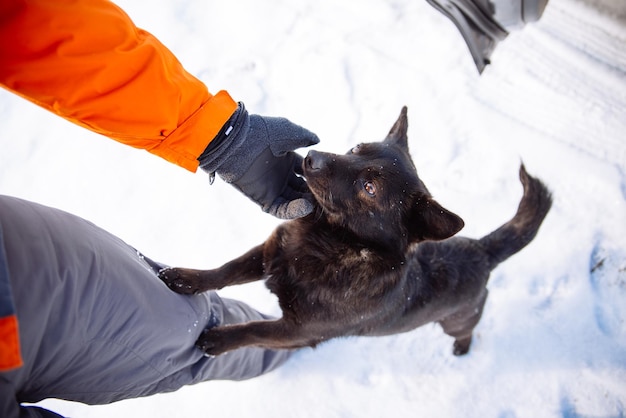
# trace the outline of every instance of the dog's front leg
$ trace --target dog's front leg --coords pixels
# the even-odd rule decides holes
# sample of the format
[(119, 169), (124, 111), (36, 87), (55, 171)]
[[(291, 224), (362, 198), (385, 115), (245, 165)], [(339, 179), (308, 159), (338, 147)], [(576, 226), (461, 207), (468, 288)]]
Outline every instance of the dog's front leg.
[(229, 285), (241, 284), (259, 280), (263, 277), (264, 272), (263, 263), (263, 252), (264, 246), (263, 244), (253, 248), (245, 254), (231, 261), (216, 269), (208, 270), (200, 270), (181, 268), (165, 268), (159, 272), (159, 277), (169, 288), (178, 293), (183, 294), (195, 294), (214, 289), (220, 289)]
[(302, 327), (291, 324), (283, 319), (264, 321), (257, 321), (240, 324), (220, 326), (205, 330), (197, 340), (196, 346), (209, 355), (219, 355), (229, 351), (248, 346), (253, 346), (271, 349), (292, 349), (315, 345), (318, 341), (306, 335)]

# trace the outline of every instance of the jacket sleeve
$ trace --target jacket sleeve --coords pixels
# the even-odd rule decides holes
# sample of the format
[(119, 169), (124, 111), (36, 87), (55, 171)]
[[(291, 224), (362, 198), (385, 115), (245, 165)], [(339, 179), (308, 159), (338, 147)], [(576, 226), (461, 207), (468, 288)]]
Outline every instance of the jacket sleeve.
[(212, 96), (201, 81), (186, 72), (174, 55), (151, 34), (138, 28), (120, 8), (106, 0), (13, 0), (0, 2), (0, 84), (7, 89), (79, 125), (133, 147), (144, 149), (193, 172), (198, 168), (198, 157), (237, 108), (237, 104), (224, 90)]

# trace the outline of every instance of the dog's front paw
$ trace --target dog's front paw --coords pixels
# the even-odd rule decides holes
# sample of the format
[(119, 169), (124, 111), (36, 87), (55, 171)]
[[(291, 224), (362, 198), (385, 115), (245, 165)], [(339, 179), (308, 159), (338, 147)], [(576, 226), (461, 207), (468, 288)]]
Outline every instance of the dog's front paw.
[(229, 350), (226, 345), (225, 336), (221, 331), (219, 327), (204, 330), (198, 339), (195, 345), (207, 355), (210, 356), (216, 356), (224, 353)]
[(190, 295), (199, 293), (200, 289), (195, 284), (196, 280), (192, 277), (191, 278), (186, 274), (184, 269), (176, 268), (165, 268), (160, 270), (158, 274), (159, 279), (163, 281), (171, 290), (177, 293)]

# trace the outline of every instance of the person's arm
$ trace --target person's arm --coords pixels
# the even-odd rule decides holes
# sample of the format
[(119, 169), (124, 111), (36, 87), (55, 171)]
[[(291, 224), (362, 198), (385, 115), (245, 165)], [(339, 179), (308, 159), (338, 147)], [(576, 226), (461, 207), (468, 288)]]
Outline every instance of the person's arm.
[(108, 0), (75, 1), (59, 0), (13, 0), (0, 3), (0, 84), (21, 96), (77, 124), (133, 147), (144, 149), (193, 172), (198, 168), (198, 158), (237, 108), (237, 103), (224, 91), (211, 95), (204, 84), (186, 71), (172, 53), (151, 34), (136, 27), (126, 13)]
[(241, 103), (236, 103), (224, 90), (212, 96), (205, 85), (186, 71), (172, 53), (152, 35), (138, 28), (120, 8), (106, 0), (14, 0), (0, 2), (0, 85), (74, 123), (128, 145), (146, 150), (195, 173), (199, 165), (212, 174), (216, 172), (269, 213), (280, 218), (289, 219), (308, 215), (313, 209), (305, 182), (295, 174), (300, 170), (302, 158), (293, 151), (297, 148), (314, 144), (320, 141), (315, 134), (282, 118), (267, 118), (256, 115), (249, 115)]

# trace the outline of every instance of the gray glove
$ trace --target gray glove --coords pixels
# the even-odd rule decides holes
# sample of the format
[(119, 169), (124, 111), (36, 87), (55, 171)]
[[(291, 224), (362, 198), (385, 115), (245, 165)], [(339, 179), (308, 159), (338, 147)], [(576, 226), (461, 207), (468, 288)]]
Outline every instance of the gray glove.
[(315, 144), (320, 141), (315, 134), (283, 118), (265, 117), (248, 114), (243, 104), (239, 103), (238, 109), (199, 158), (200, 167), (212, 175), (216, 172), (227, 182), (231, 184), (259, 205), (264, 211), (282, 219), (292, 219), (305, 216), (312, 212), (314, 208), (311, 196), (305, 181), (295, 174), (301, 174), (302, 157), (294, 152), (295, 149)]

